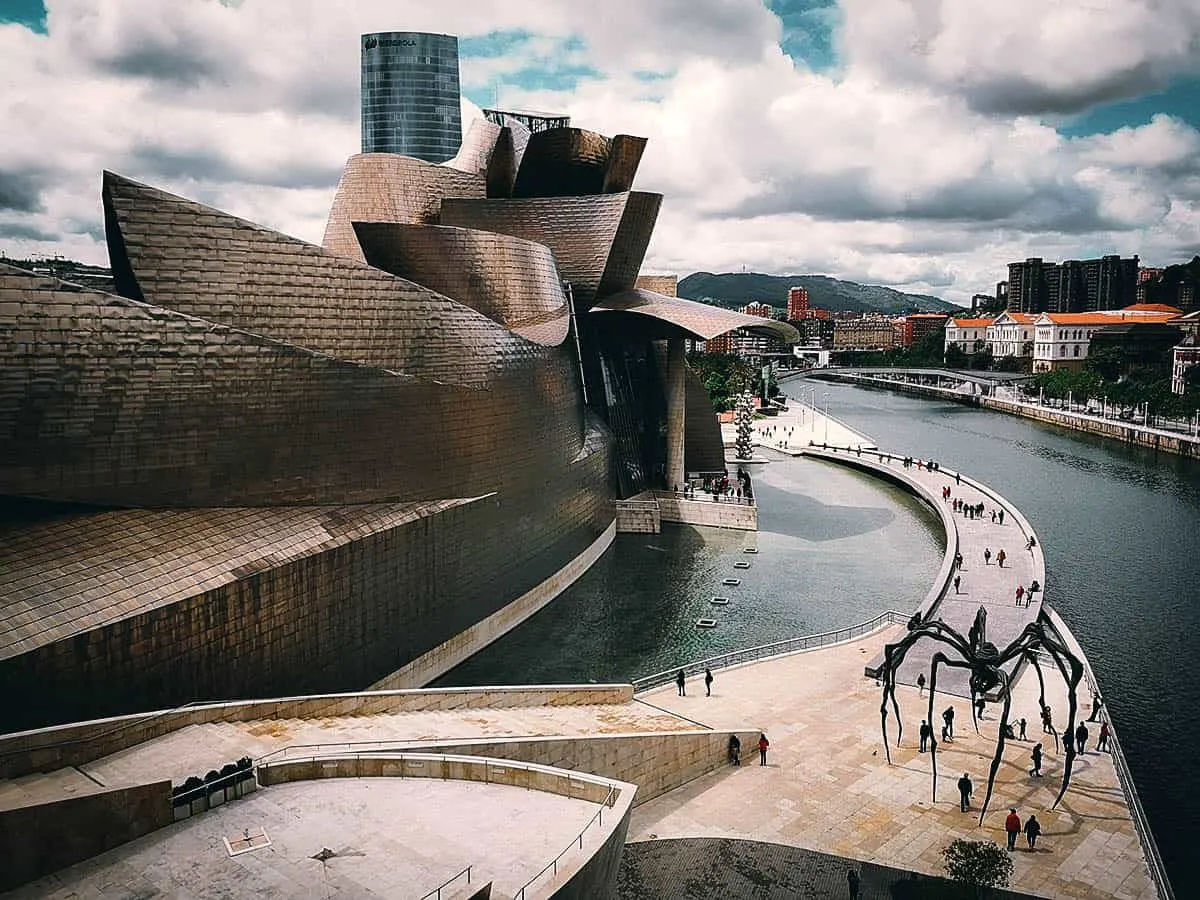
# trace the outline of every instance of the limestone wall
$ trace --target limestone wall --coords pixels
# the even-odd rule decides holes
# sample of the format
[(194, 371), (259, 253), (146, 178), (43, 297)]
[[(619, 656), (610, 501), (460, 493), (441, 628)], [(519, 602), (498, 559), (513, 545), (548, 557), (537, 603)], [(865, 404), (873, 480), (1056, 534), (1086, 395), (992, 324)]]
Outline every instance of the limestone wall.
[[(482, 756), (513, 760), (578, 771), (637, 784), (639, 804), (683, 785), (704, 774), (726, 765), (730, 731), (683, 731), (672, 732), (545, 738), (524, 738), (421, 745), (421, 751)], [(760, 731), (737, 731), (745, 761), (749, 758), (751, 748), (757, 745)]]
[(171, 823), (172, 813), (169, 780), (26, 807), (0, 811), (0, 870), (0, 891), (7, 890), (72, 864), (91, 857)]
[(461, 708), (503, 708), (536, 706), (619, 704), (632, 701), (632, 685), (542, 685), (383, 691), (208, 704), (38, 730), (0, 737), (0, 777), (9, 778), (76, 765), (80, 765), (190, 725), (214, 722), (326, 717)]
[(675, 523), (753, 531), (757, 531), (757, 505), (732, 501), (711, 502), (702, 500), (686, 500), (676, 494), (669, 492), (656, 492), (655, 496), (659, 503), (662, 521)]

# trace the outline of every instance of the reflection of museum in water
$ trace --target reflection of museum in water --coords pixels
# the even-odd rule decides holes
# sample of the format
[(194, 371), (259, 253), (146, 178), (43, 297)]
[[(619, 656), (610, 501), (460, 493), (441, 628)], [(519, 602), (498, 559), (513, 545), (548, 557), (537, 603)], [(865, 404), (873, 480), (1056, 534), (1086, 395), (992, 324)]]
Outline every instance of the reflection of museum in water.
[(790, 336), (790, 327), (639, 289), (635, 284), (662, 197), (631, 189), (646, 140), (560, 127), (533, 132), (515, 118), (474, 122), (458, 155), (442, 166), (395, 154), (360, 154), (347, 161), (320, 248), (107, 172), (102, 186), (105, 226), (117, 297), (12, 268), (0, 267), (0, 596), (0, 685), (23, 700), (9, 717), (10, 729), (210, 699), (423, 685), (537, 610), (605, 550), (615, 533), (613, 500), (725, 467), (720, 435), (703, 387), (683, 362), (683, 343), (747, 326)]

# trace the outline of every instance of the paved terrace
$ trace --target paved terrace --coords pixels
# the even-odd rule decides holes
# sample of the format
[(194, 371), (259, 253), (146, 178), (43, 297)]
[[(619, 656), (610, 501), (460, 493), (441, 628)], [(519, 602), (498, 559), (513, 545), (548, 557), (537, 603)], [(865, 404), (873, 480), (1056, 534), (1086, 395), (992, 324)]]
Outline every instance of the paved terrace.
[[(158, 896), (180, 898), (245, 897), (417, 897), (436, 888), (470, 865), (474, 887), (493, 881), (493, 897), (509, 898), (583, 830), (598, 808), (596, 803), (525, 788), (465, 781), (397, 778), (335, 778), (276, 785), (188, 820), (183, 824), (158, 830), (98, 856), (28, 884), (9, 895), (13, 898), (88, 898), (92, 900), (125, 900)], [(246, 830), (255, 836), (264, 831), (271, 845), (232, 857), (223, 841), (241, 838)], [(465, 897), (465, 875), (452, 884), (446, 897)], [(319, 857), (326, 848), (335, 854), (326, 860)]]
[(106, 789), (135, 785), (154, 779), (170, 779), (175, 785), (246, 755), (256, 759), (293, 746), (298, 754), (312, 752), (302, 748), (318, 745), (326, 752), (378, 750), (399, 747), (414, 749), (463, 741), (533, 736), (587, 736), (703, 730), (699, 725), (636, 701), (621, 703), (568, 706), (489, 707), (387, 712), (363, 715), (337, 715), (308, 718), (272, 718), (267, 712), (259, 720), (210, 722), (188, 726), (86, 764), (0, 782), (0, 809), (88, 794)]
[[(981, 828), (977, 817), (996, 740), (997, 716), (990, 710), (975, 734), (964, 701), (957, 701), (956, 740), (939, 746), (937, 802), (932, 802), (930, 755), (918, 753), (917, 732), (924, 704), (915, 687), (901, 686), (896, 690), (906, 728), (902, 745), (892, 750), (894, 765), (886, 764), (879, 726), (880, 687), (863, 675), (864, 664), (905, 633), (899, 625), (858, 641), (715, 671), (713, 697), (705, 697), (698, 681), (682, 699), (671, 684), (640, 695), (652, 703), (714, 727), (759, 721), (770, 739), (769, 766), (760, 768), (755, 751), (745, 746), (741, 768), (727, 767), (635, 808), (628, 840), (687, 837), (719, 837), (780, 843), (932, 875), (944, 874), (941, 851), (953, 838), (1004, 840), (1003, 821), (1010, 805), (1024, 818), (1035, 812), (1044, 830), (1035, 853), (1021, 848), (1014, 855), (1013, 889), (1043, 897), (1156, 898), (1131, 817), (1109, 755), (1093, 751), (1099, 725), (1093, 725), (1089, 751), (1077, 760), (1071, 787), (1058, 810), (1049, 810), (1060, 784), (1062, 758), (1051, 735), (1041, 735), (1034, 676), (1021, 677), (1014, 690), (1014, 714), (1029, 719), (1028, 740), (1008, 743), (987, 816)], [(972, 812), (960, 813), (955, 783), (964, 771), (971, 775), (977, 792)], [(1060, 677), (1047, 677), (1048, 703), (1065, 710), (1066, 689)], [(1035, 740), (1044, 744), (1043, 779), (1028, 775), (1030, 751)]]

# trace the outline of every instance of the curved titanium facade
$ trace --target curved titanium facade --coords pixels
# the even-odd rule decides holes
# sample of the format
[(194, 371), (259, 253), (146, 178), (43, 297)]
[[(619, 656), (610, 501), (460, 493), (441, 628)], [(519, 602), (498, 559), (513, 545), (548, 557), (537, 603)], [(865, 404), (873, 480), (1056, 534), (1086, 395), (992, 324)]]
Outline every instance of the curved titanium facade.
[(434, 163), (441, 163), (455, 156), (462, 142), (458, 41), (456, 36), (414, 32), (384, 32), (361, 35), (361, 104), (362, 152), (403, 154)]
[[(0, 266), (0, 692), (21, 699), (5, 719), (11, 729), (211, 699), (357, 690), (409, 665), (452, 664), (465, 631), (475, 647), (516, 614), (509, 604), (536, 589), (549, 597), (562, 572), (611, 532), (616, 491), (637, 492), (662, 470), (663, 376), (647, 332), (694, 327), (687, 310), (650, 297), (628, 302), (662, 197), (628, 190), (644, 141), (576, 133), (552, 135), (519, 156), (529, 133), (507, 126), (478, 129), (453, 168), (385, 152), (351, 157), (338, 188), (322, 248), (107, 172), (101, 199), (117, 297)], [(724, 451), (701, 385), (688, 380), (687, 464), (707, 471)], [(587, 190), (583, 195), (510, 198), (518, 165), (529, 191)], [(575, 317), (567, 307), (562, 278), (573, 283)]]
[(558, 345), (568, 336), (568, 309), (554, 257), (546, 246), (497, 233), (441, 226), (361, 223), (354, 226), (369, 265), (428, 287), (467, 306), (536, 343)]
[(322, 246), (332, 253), (362, 262), (364, 258), (354, 233), (353, 222), (377, 222), (419, 224), (438, 224), (442, 200), (446, 197), (484, 198), (488, 196), (486, 175), (428, 163), (408, 157), (391, 154), (357, 154), (348, 160), (341, 176), (327, 222)]
[(630, 192), (617, 194), (574, 197), (481, 200), (447, 198), (442, 201), (441, 224), (502, 233), (543, 244), (550, 248), (562, 274), (572, 285), (577, 310), (589, 308), (599, 294), (632, 288), (649, 242), (662, 198), (659, 194)]

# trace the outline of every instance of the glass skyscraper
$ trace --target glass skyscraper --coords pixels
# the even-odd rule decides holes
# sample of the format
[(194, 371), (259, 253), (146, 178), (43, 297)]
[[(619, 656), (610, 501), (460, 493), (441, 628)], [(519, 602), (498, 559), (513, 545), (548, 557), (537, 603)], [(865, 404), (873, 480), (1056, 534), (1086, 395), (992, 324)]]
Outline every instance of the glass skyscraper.
[(450, 159), (459, 151), (462, 140), (458, 46), (457, 36), (414, 32), (382, 32), (362, 35), (361, 60), (361, 98), (362, 152), (398, 153), (437, 163)]

